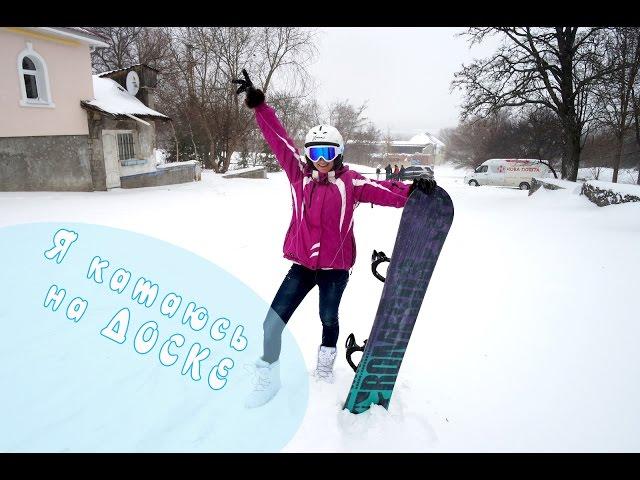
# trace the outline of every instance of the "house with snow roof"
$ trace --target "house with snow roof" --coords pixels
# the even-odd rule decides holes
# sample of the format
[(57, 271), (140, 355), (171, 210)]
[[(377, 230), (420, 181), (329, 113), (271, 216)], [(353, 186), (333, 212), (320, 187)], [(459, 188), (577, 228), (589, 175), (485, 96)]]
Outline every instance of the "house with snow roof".
[(377, 143), (377, 148), (378, 152), (372, 155), (376, 162), (390, 163), (407, 166), (412, 165), (429, 165), (433, 166), (442, 163), (444, 159), (444, 153), (445, 143), (427, 131), (413, 136), (408, 140), (401, 140), (381, 141)]
[(91, 49), (108, 47), (104, 39), (82, 28), (70, 27), (0, 27), (0, 191), (42, 190), (49, 191), (90, 191), (181, 183), (199, 178), (199, 167), (195, 161), (157, 167), (155, 155), (156, 140), (155, 123), (170, 121), (167, 116), (155, 110), (154, 95), (158, 71), (143, 65), (134, 65), (125, 69), (92, 75)]
[(118, 187), (129, 188), (165, 185), (191, 181), (200, 179), (200, 167), (197, 161), (175, 163), (158, 166), (156, 162), (156, 134), (155, 123), (170, 121), (169, 117), (155, 110), (155, 102), (154, 91), (156, 87), (158, 71), (146, 65), (130, 65), (130, 67), (98, 74), (92, 76), (94, 94), (92, 99), (81, 101), (81, 107), (87, 111), (89, 128), (89, 136), (88, 140), (92, 162), (104, 164), (104, 173), (100, 172), (99, 184), (109, 189)]

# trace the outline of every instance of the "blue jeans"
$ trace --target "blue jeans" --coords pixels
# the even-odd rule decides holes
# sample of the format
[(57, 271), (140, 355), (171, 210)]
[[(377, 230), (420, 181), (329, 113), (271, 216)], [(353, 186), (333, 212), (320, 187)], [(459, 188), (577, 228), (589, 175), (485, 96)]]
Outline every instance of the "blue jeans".
[(339, 332), (338, 311), (342, 295), (349, 279), (349, 272), (345, 270), (334, 269), (330, 270), (312, 270), (298, 264), (293, 264), (282, 283), (272, 302), (271, 306), (264, 322), (264, 354), (262, 359), (267, 362), (272, 363), (279, 359), (281, 348), (281, 333), (294, 312), (310, 290), (317, 284), (319, 289), (319, 313), (323, 328), (321, 345), (329, 347), (336, 347)]

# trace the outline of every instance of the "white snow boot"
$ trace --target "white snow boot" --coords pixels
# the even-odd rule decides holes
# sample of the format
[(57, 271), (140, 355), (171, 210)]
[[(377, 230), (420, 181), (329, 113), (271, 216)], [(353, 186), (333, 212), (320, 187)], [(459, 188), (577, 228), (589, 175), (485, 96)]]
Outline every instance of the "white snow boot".
[(255, 408), (263, 405), (270, 401), (276, 394), (281, 387), (280, 376), (280, 365), (279, 360), (271, 364), (259, 358), (255, 363), (256, 378), (253, 390), (245, 401), (245, 408)]
[(334, 347), (319, 346), (317, 365), (315, 372), (315, 377), (328, 383), (334, 383), (334, 377), (333, 368), (337, 352), (338, 350)]

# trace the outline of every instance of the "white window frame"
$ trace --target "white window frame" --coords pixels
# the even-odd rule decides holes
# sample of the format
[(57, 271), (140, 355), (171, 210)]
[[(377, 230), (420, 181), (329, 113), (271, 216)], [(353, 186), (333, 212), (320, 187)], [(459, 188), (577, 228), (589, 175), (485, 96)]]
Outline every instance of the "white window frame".
[[(43, 58), (34, 50), (31, 42), (27, 42), (27, 48), (20, 52), (17, 58), (17, 70), (19, 78), (19, 83), (22, 97), (19, 103), (24, 107), (56, 108), (52, 99), (48, 73), (46, 63)], [(28, 99), (24, 79), (25, 71), (22, 66), (24, 57), (29, 57), (36, 66), (36, 85), (38, 92), (38, 99)]]

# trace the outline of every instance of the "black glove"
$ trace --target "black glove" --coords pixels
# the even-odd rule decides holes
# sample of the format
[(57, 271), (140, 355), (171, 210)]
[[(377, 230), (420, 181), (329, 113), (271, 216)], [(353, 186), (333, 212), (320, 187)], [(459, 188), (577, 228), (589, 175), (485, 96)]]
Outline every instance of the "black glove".
[(431, 178), (415, 178), (412, 183), (410, 187), (409, 194), (411, 194), (416, 188), (428, 195), (432, 193), (437, 185), (435, 180)]
[(236, 91), (236, 94), (239, 94), (243, 92), (246, 92), (245, 104), (250, 108), (254, 108), (258, 106), (264, 102), (265, 98), (264, 93), (260, 89), (256, 89), (250, 79), (245, 69), (242, 69), (242, 73), (245, 79), (235, 79), (231, 82), (240, 85)]

